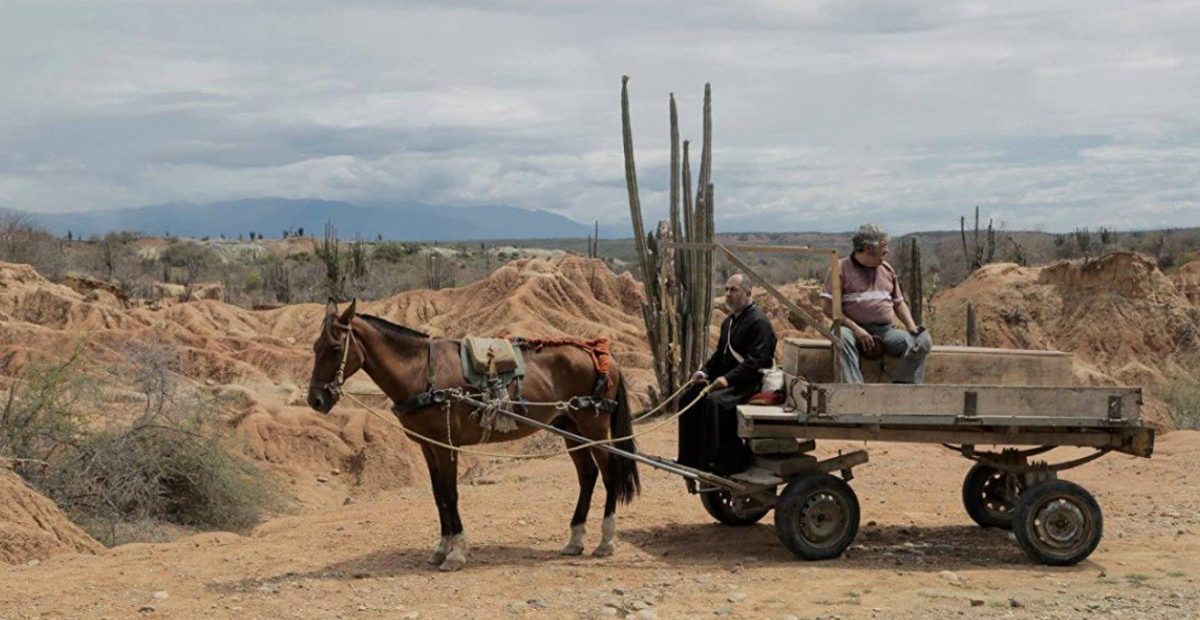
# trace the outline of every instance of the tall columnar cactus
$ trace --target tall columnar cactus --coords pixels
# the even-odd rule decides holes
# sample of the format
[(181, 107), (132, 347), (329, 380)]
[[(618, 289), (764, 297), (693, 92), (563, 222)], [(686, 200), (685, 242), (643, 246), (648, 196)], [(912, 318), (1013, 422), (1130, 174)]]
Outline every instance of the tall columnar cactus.
[(680, 143), (677, 108), (673, 94), (669, 98), (670, 135), (671, 145), (669, 219), (659, 222), (654, 234), (647, 235), (643, 224), (633, 155), (632, 134), (628, 100), (627, 76), (622, 80), (622, 115), (626, 178), (636, 244), (647, 300), (643, 308), (643, 316), (655, 361), (655, 369), (661, 396), (675, 392), (703, 362), (707, 355), (712, 306), (712, 251), (693, 248), (677, 250), (669, 246), (671, 241), (710, 244), (713, 240), (713, 186), (711, 181), (711, 87), (706, 83), (704, 103), (704, 132), (699, 175), (693, 207), (688, 141)]

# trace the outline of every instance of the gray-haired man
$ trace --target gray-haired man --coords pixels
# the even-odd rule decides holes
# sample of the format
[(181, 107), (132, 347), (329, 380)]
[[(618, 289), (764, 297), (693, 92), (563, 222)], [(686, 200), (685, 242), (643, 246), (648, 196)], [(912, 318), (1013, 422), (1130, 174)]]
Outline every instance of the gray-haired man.
[[(904, 300), (895, 270), (884, 259), (888, 252), (888, 236), (879, 226), (867, 224), (860, 227), (852, 237), (853, 253), (839, 262), (842, 291), (842, 381), (849, 383), (864, 383), (859, 364), (859, 350), (869, 356), (884, 352), (901, 359), (893, 375), (893, 383), (923, 383), (926, 358), (932, 347), (932, 341), (927, 331), (915, 323), (908, 305)], [(832, 319), (832, 278), (827, 277), (821, 294), (824, 313)], [(905, 329), (896, 329), (893, 324), (898, 316)]]

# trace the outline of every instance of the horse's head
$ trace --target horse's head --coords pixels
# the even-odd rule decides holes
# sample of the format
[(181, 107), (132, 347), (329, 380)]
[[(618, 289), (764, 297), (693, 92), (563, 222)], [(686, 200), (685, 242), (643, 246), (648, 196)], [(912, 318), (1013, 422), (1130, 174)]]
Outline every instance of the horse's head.
[(356, 300), (352, 302), (342, 314), (338, 316), (336, 303), (331, 299), (327, 306), (322, 331), (313, 345), (314, 355), (314, 363), (308, 391), (308, 403), (311, 408), (321, 413), (327, 413), (338, 402), (344, 380), (358, 370), (362, 363), (361, 348), (356, 345), (351, 326), (356, 310)]

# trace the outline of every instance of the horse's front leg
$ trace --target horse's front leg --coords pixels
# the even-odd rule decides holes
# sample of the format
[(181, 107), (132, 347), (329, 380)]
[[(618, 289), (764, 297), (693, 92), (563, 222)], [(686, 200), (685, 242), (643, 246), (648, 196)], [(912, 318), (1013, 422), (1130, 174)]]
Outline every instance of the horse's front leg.
[[(582, 554), (584, 550), (584, 539), (586, 531), (586, 523), (592, 496), (599, 470), (589, 448), (570, 452), (576, 470), (579, 487), (579, 493), (575, 509), (570, 524), (570, 539), (560, 553), (573, 556)], [(566, 444), (569, 448), (579, 444), (567, 439)], [(575, 432), (576, 428), (574, 424), (568, 422), (570, 431)]]
[(428, 468), (435, 502), (437, 508), (440, 525), (440, 538), (427, 561), (428, 564), (438, 566), (445, 562), (451, 547), (451, 522), (449, 516), (449, 505), (444, 496), (444, 486), (442, 482), (444, 475), (441, 470), (441, 465), (435, 448), (425, 444), (421, 444), (422, 452)]
[[(437, 463), (438, 474), (434, 480), (435, 496), (438, 500), (439, 512), (445, 514), (442, 533), (443, 537), (439, 547), (444, 549), (444, 556), (439, 565), (440, 571), (457, 571), (467, 563), (468, 547), (458, 509), (457, 472), (457, 454), (449, 449), (437, 447), (430, 447), (434, 459)], [(431, 561), (438, 557), (436, 549)]]
[(432, 490), (437, 508), (441, 527), (441, 536), (428, 560), (429, 565), (437, 565), (442, 571), (456, 571), (466, 564), (467, 546), (457, 506), (457, 459), (455, 453), (444, 448), (422, 444), (422, 450), (430, 474)]

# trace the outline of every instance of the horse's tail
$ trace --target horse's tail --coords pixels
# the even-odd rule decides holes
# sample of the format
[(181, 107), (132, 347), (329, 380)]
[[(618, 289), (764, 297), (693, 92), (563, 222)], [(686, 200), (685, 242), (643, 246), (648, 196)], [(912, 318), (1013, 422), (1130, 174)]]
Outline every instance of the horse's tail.
[[(617, 406), (610, 419), (611, 437), (627, 437), (613, 443), (614, 447), (630, 452), (636, 452), (636, 444), (632, 436), (632, 420), (627, 391), (623, 379), (618, 371), (616, 396)], [(629, 504), (640, 491), (640, 482), (636, 461), (611, 453), (608, 463), (610, 478), (616, 485), (618, 501)]]

